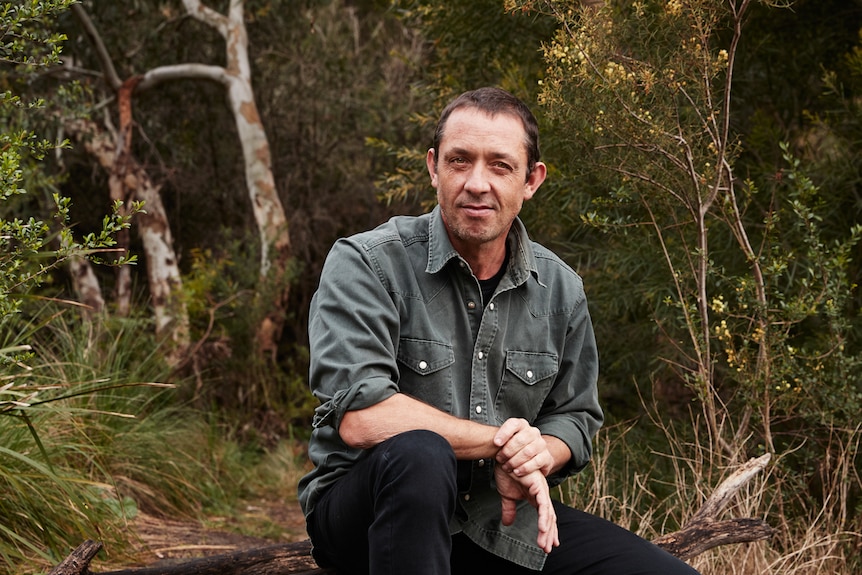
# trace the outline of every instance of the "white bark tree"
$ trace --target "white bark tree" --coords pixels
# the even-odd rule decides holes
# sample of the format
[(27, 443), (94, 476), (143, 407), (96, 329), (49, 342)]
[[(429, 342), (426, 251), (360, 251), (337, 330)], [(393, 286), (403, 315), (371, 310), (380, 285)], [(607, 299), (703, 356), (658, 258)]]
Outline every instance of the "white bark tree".
[(79, 302), (85, 306), (83, 314), (85, 318), (90, 318), (101, 313), (105, 304), (100, 284), (96, 276), (92, 266), (88, 260), (80, 256), (71, 256), (68, 261), (67, 264), (72, 281), (73, 288), (77, 296)]
[[(135, 219), (144, 248), (151, 305), (155, 319), (156, 335), (172, 340), (171, 350), (166, 356), (169, 363), (177, 366), (189, 344), (189, 319), (182, 293), (182, 281), (170, 227), (159, 189), (144, 168), (131, 154), (132, 128), (132, 94), (141, 79), (134, 77), (123, 83), (116, 72), (109, 54), (92, 22), (82, 6), (76, 4), (71, 7), (95, 48), (101, 63), (106, 83), (115, 93), (118, 101), (120, 128), (116, 131), (108, 118), (105, 123), (106, 128), (91, 120), (77, 119), (65, 121), (65, 129), (83, 144), (85, 148), (108, 173), (111, 201), (121, 200), (126, 207), (136, 200), (144, 202), (144, 212), (138, 213)], [(127, 315), (130, 307), (131, 279), (129, 266), (121, 266), (117, 278), (118, 285), (116, 291), (117, 314)], [(118, 238), (118, 245), (128, 248), (128, 235)]]
[(137, 89), (144, 90), (164, 81), (181, 78), (196, 78), (212, 80), (221, 84), (225, 87), (239, 137), (244, 159), (246, 184), (259, 234), (261, 249), (260, 263), (261, 293), (272, 292), (273, 301), (261, 302), (268, 311), (256, 330), (259, 352), (274, 354), (283, 326), (289, 291), (287, 272), (292, 251), (286, 214), (275, 187), (269, 142), (254, 98), (248, 49), (248, 40), (244, 17), (244, 0), (231, 0), (227, 15), (218, 12), (196, 0), (183, 0), (187, 14), (218, 31), (225, 41), (227, 66), (183, 64), (156, 68), (143, 75)]
[[(289, 291), (287, 272), (292, 252), (286, 214), (275, 186), (269, 142), (255, 102), (251, 79), (247, 32), (244, 24), (244, 0), (231, 0), (227, 15), (222, 14), (196, 0), (182, 0), (187, 12), (192, 17), (218, 31), (226, 42), (226, 66), (189, 63), (156, 67), (141, 75), (121, 82), (99, 37), (82, 8), (75, 7), (89, 36), (97, 47), (108, 82), (118, 94), (120, 110), (120, 129), (117, 140), (117, 160), (125, 155), (131, 145), (131, 97), (166, 82), (182, 79), (210, 80), (224, 86), (235, 122), (243, 155), (247, 188), (261, 243), (260, 269), (261, 287), (259, 294), (272, 293), (272, 301), (261, 301), (259, 308), (267, 310), (257, 329), (256, 339), (259, 351), (273, 356), (283, 327)], [(120, 162), (111, 173), (123, 173), (118, 184), (122, 187), (130, 164), (129, 160)], [(164, 256), (162, 263), (172, 260), (176, 264), (176, 257)], [(141, 182), (132, 173), (131, 183)], [(163, 229), (170, 235), (165, 218)]]
[(169, 363), (176, 364), (189, 342), (189, 322), (185, 303), (182, 297), (182, 281), (173, 244), (173, 238), (159, 190), (143, 167), (130, 155), (124, 155), (117, 142), (123, 140), (120, 133), (111, 133), (92, 120), (78, 119), (66, 122), (66, 128), (70, 134), (83, 143), (86, 150), (109, 172), (111, 181), (112, 195), (123, 194), (144, 202), (144, 211), (135, 215), (136, 223), (144, 247), (151, 303), (154, 312), (157, 335), (170, 338), (174, 344), (168, 357)]

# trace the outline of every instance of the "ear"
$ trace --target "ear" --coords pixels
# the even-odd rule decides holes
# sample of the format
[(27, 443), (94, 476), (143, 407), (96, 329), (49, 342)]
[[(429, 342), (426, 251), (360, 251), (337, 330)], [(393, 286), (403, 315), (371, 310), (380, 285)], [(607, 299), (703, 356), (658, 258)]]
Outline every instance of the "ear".
[(431, 185), (436, 189), (438, 184), (437, 177), (437, 169), (436, 160), (433, 148), (430, 148), (426, 155), (426, 165), (429, 175), (431, 179)]
[(530, 200), (544, 181), (547, 175), (547, 168), (545, 164), (541, 162), (537, 162), (530, 174), (525, 184), (524, 200)]

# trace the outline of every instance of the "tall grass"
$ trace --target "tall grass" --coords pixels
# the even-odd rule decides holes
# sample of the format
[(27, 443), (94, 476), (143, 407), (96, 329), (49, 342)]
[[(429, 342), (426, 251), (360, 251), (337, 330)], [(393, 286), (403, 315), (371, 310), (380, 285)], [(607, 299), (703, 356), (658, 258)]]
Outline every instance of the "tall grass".
[(33, 317), (51, 317), (38, 325), (19, 322), (21, 317), (0, 319), (0, 336), (29, 341), (33, 352), (4, 363), (0, 381), (0, 574), (35, 572), (56, 563), (86, 538), (103, 541), (108, 558), (123, 558), (131, 532), (128, 523), (141, 511), (153, 514), (194, 517), (206, 509), (227, 509), (242, 495), (259, 453), (243, 450), (203, 414), (178, 405), (176, 389), (164, 383), (169, 374), (146, 322), (127, 320), (88, 324), (43, 310)]
[[(269, 449), (236, 440), (240, 423), (219, 421), (209, 414), (181, 404), (194, 395), (183, 391), (184, 382), (165, 383), (172, 377), (146, 320), (105, 320), (90, 324), (45, 307), (31, 317), (49, 319), (26, 321), (19, 316), (0, 319), (0, 349), (13, 347), (11, 341), (27, 341), (33, 351), (2, 363), (0, 374), (0, 575), (42, 572), (57, 563), (86, 539), (100, 540), (105, 547), (99, 558), (119, 565), (130, 558), (135, 531), (130, 522), (139, 514), (200, 519), (209, 514), (232, 515), (242, 499), (255, 495), (294, 500), (297, 480), (304, 471), (295, 443), (289, 440)], [(269, 525), (267, 535), (277, 535), (278, 526)]]

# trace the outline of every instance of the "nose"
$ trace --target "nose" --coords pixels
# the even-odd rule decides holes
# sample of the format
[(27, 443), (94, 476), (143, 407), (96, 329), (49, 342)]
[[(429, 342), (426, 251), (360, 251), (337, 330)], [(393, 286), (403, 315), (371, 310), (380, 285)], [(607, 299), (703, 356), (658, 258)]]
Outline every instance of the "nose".
[(464, 186), (465, 191), (474, 194), (480, 194), (489, 192), (491, 187), (486, 168), (483, 164), (477, 163), (473, 165), (468, 174)]

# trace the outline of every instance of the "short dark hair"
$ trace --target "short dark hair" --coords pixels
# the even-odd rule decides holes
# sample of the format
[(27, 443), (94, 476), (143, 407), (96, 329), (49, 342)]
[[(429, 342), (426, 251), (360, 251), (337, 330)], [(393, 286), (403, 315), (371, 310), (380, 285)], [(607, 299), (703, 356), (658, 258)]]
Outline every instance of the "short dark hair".
[(529, 108), (519, 99), (505, 90), (495, 87), (485, 87), (466, 92), (457, 97), (448, 104), (441, 113), (434, 136), (433, 145), (436, 163), (439, 156), (439, 148), (449, 116), (456, 110), (462, 108), (473, 108), (483, 111), (493, 117), (500, 113), (511, 114), (521, 119), (526, 135), (525, 145), (528, 159), (527, 170), (528, 178), (536, 163), (540, 160), (539, 135), (538, 125), (535, 117)]

